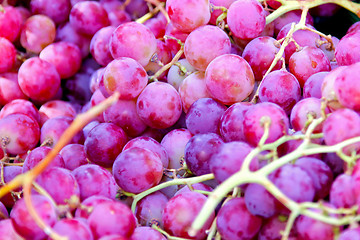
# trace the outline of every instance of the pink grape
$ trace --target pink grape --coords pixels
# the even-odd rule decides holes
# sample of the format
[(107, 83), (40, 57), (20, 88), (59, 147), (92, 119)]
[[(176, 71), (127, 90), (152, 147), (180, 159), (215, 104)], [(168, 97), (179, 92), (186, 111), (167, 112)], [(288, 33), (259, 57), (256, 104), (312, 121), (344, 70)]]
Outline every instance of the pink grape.
[(48, 45), (55, 41), (56, 30), (54, 22), (48, 17), (44, 15), (33, 15), (27, 19), (21, 30), (20, 41), (21, 44), (26, 50), (38, 54)]
[(75, 108), (68, 102), (60, 100), (53, 100), (47, 102), (40, 107), (39, 112), (41, 120), (41, 125), (43, 125), (48, 119), (56, 117), (65, 116), (73, 118), (75, 118), (77, 113), (76, 112)]
[(153, 54), (155, 53), (157, 44), (156, 45), (156, 40), (154, 35), (147, 27), (142, 24), (135, 22), (129, 22), (120, 25), (115, 29), (110, 39), (109, 45), (111, 54), (114, 59), (122, 57), (127, 57), (132, 58), (144, 67), (148, 64)]
[(21, 113), (26, 115), (32, 118), (37, 122), (38, 122), (40, 126), (40, 115), (38, 110), (35, 105), (31, 102), (27, 100), (21, 99), (17, 99), (8, 103), (1, 109), (0, 114), (0, 119), (4, 118), (4, 117), (13, 113)]
[(106, 10), (103, 7), (100, 3), (92, 1), (85, 1), (77, 3), (73, 6), (70, 13), (69, 20), (70, 24), (78, 31), (82, 34), (90, 36), (94, 35), (98, 30), (109, 25), (110, 24)]
[(88, 162), (85, 150), (83, 145), (79, 144), (68, 144), (61, 150), (59, 154), (61, 155), (64, 161), (65, 168), (69, 170), (73, 170), (79, 166), (87, 164)]
[(258, 37), (265, 27), (266, 20), (265, 19), (265, 12), (263, 8), (259, 2), (255, 0), (244, 0), (242, 1), (236, 1), (230, 5), (227, 14), (227, 22), (232, 33), (237, 37), (241, 39), (249, 39)]
[(4, 10), (0, 12), (0, 37), (3, 37), (7, 39), (11, 42), (14, 42), (18, 36), (20, 32), (21, 28), (22, 18), (21, 20), (21, 15), (17, 8), (10, 6), (4, 6), (3, 8)]
[(186, 38), (184, 48), (184, 53), (186, 58), (192, 66), (201, 71), (205, 71), (210, 62), (215, 58), (221, 55), (230, 53), (231, 47), (230, 39), (224, 31), (218, 27), (209, 25), (204, 26), (200, 27), (190, 33), (188, 37)]
[[(170, 50), (163, 41), (162, 41), (158, 39), (156, 40), (157, 44), (157, 47), (155, 55), (153, 55), (153, 57), (145, 67), (146, 72), (147, 70), (148, 75), (153, 75), (158, 71), (161, 69), (161, 63), (164, 65), (168, 64), (172, 59), (171, 51)], [(160, 80), (166, 80), (166, 76), (168, 71), (164, 71), (158, 78)]]
[(98, 63), (103, 66), (105, 66), (113, 60), (113, 58), (110, 52), (109, 45), (109, 43), (111, 36), (115, 29), (116, 28), (112, 26), (108, 26), (108, 27), (101, 28), (100, 30), (95, 33), (95, 34), (92, 38), (90, 44), (90, 51), (92, 55), (97, 62)]
[(78, 218), (87, 219), (91, 213), (95, 206), (103, 202), (114, 202), (114, 200), (101, 195), (93, 195), (85, 199), (81, 202), (81, 206), (78, 207), (75, 212), (75, 217)]
[[(41, 147), (34, 148), (27, 156), (23, 164), (22, 172), (24, 173), (30, 170), (36, 166), (38, 164), (48, 155), (51, 150), (52, 149), (46, 146), (39, 146)], [(61, 155), (57, 154), (47, 168), (56, 167), (63, 168), (65, 165), (64, 161)]]
[(5, 116), (7, 117), (0, 119), (0, 140), (2, 144), (5, 148), (7, 153), (12, 154), (22, 154), (35, 147), (39, 141), (40, 135), (40, 131), (38, 123), (32, 118), (24, 114), (19, 113), (16, 113)]
[(242, 57), (232, 54), (225, 54), (218, 57), (211, 61), (207, 68), (205, 72), (205, 80), (207, 88), (211, 96), (224, 104), (232, 104), (243, 100), (250, 95), (253, 90), (254, 86), (254, 75), (250, 66)]
[(159, 13), (157, 16), (150, 19), (145, 22), (144, 25), (148, 27), (153, 33), (156, 39), (158, 39), (164, 37), (165, 33), (165, 30), (167, 25), (167, 21), (163, 14)]
[(18, 77), (19, 85), (24, 94), (34, 100), (44, 102), (50, 100), (55, 96), (58, 91), (60, 87), (60, 76), (56, 69), (54, 65), (48, 62), (37, 57), (33, 57), (26, 60), (21, 66), (18, 73)]
[(168, 13), (170, 19), (174, 26), (181, 31), (186, 32), (191, 32), (195, 29), (201, 26), (206, 25), (209, 21), (211, 16), (210, 11), (210, 5), (208, 0), (203, 1), (191, 0), (167, 0), (166, 5), (166, 10)]
[(182, 110), (181, 100), (179, 95), (177, 91), (169, 84), (161, 82), (154, 82), (149, 84), (148, 84), (138, 97), (137, 102), (137, 111), (140, 117), (148, 126), (159, 129), (163, 129), (172, 126), (180, 117)]
[(335, 50), (335, 57), (337, 61), (340, 66), (349, 65), (353, 64), (359, 61), (360, 61), (360, 56), (358, 53), (360, 47), (359, 43), (360, 39), (360, 32), (358, 31), (351, 31), (341, 38)]
[(106, 97), (117, 91), (120, 93), (120, 99), (125, 100), (130, 100), (136, 98), (140, 93), (144, 89), (148, 82), (148, 78), (147, 74), (145, 70), (138, 62), (133, 59), (126, 57), (120, 57), (110, 62), (106, 67), (104, 71), (103, 78), (103, 87), (100, 86), (101, 91), (104, 95)]
[(31, 0), (30, 5), (31, 13), (34, 14), (41, 14), (45, 15), (49, 17), (57, 24), (67, 21), (69, 16), (71, 7), (70, 2), (69, 0), (58, 0), (50, 3), (49, 1), (35, 0)]
[(150, 227), (139, 227), (135, 228), (134, 232), (131, 236), (130, 240), (166, 240), (165, 236), (163, 235), (158, 231)]
[(321, 88), (324, 80), (325, 76), (327, 76), (329, 72), (323, 71), (325, 72), (319, 72), (312, 75), (307, 79), (303, 87), (303, 97), (306, 98), (310, 97), (321, 98), (322, 96)]
[(27, 99), (27, 96), (22, 92), (18, 83), (18, 77), (17, 73), (13, 73), (9, 72), (10, 73), (6, 73), (0, 74), (0, 105), (5, 105), (13, 100), (18, 99)]
[[(274, 20), (274, 26), (275, 36), (278, 35), (279, 31), (286, 25), (293, 22), (297, 23), (300, 21), (301, 17), (301, 10), (292, 10), (294, 11), (290, 11), (282, 15)], [(313, 17), (309, 14), (311, 13), (307, 13), (305, 23), (313, 26), (314, 22)]]
[[(231, 5), (232, 3), (236, 1), (237, 0), (210, 0), (210, 4), (212, 4), (214, 6), (222, 6), (228, 9)], [(211, 12), (211, 17), (209, 23), (215, 25), (216, 25), (217, 18), (223, 13), (223, 11), (219, 9), (216, 9)]]
[(66, 237), (70, 240), (94, 240), (93, 235), (87, 222), (82, 219), (72, 218), (74, 219), (62, 219), (56, 223), (53, 227), (53, 230), (58, 234), (64, 237)]
[(203, 98), (207, 98), (211, 97), (206, 87), (205, 79), (205, 75), (204, 72), (199, 71), (191, 74), (184, 79), (180, 84), (179, 89), (178, 91), (182, 102), (183, 110), (186, 114), (187, 113), (192, 104), (197, 100)]
[(78, 46), (72, 43), (66, 42), (58, 42), (51, 44), (44, 48), (40, 53), (39, 57), (44, 60), (54, 65), (60, 76), (63, 79), (71, 77), (77, 73), (80, 70), (82, 58), (81, 57), (81, 52)]
[(126, 22), (130, 22), (131, 21), (131, 17), (128, 12), (123, 9), (123, 2), (115, 1), (100, 1), (101, 4), (106, 11), (107, 12), (110, 23), (110, 25), (116, 27)]
[(16, 50), (13, 44), (8, 40), (6, 38), (0, 37), (0, 54), (2, 57), (0, 60), (0, 73), (8, 72), (9, 71), (14, 67), (16, 59)]
[[(165, 29), (165, 36), (167, 36), (175, 38), (179, 40), (183, 43), (184, 43), (186, 39), (189, 34), (188, 32), (184, 32), (174, 26), (174, 25), (171, 20), (170, 23), (168, 23)], [(173, 55), (175, 55), (180, 49), (180, 45), (177, 40), (170, 38), (165, 38), (165, 43), (170, 50)]]
[(3, 239), (19, 240), (23, 238), (15, 231), (15, 230), (13, 226), (12, 221), (11, 219), (6, 219), (1, 221), (0, 222), (0, 234)]

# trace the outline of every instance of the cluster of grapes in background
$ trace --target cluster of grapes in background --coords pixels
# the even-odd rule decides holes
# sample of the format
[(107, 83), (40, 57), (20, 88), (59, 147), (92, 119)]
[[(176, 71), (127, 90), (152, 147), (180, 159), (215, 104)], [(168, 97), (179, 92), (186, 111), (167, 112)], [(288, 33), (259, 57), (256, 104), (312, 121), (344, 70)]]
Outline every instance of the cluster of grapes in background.
[(183, 240), (187, 239), (208, 240), (267, 240), (286, 239), (299, 240), (360, 239), (360, 149), (360, 22), (356, 22), (340, 37), (328, 35), (315, 28), (319, 19), (333, 16), (338, 11), (360, 12), (360, 4), (349, 0), (103, 0), (96, 1), (68, 0), (44, 1), (40, 0), (2, 0), (0, 6), (0, 194), (0, 240), (93, 240)]

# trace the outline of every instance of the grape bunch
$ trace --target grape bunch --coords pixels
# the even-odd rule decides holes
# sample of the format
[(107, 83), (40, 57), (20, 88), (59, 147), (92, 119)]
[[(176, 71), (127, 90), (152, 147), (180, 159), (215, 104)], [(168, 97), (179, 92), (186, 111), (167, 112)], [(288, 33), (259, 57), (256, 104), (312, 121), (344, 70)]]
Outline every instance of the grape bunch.
[(345, 34), (333, 36), (318, 28), (317, 23), (341, 11), (348, 11), (360, 15), (360, 2), (347, 0), (68, 0), (1, 0), (0, 8), (0, 240), (189, 240), (331, 240), (360, 239), (360, 82), (360, 21), (354, 22)]

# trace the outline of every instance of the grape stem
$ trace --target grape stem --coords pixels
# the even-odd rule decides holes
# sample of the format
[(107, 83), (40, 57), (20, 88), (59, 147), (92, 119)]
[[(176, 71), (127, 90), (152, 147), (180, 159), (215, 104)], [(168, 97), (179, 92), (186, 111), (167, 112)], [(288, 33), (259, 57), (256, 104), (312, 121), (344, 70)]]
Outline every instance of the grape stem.
[(163, 73), (167, 70), (178, 61), (184, 52), (183, 47), (182, 45), (180, 49), (181, 50), (179, 50), (171, 61), (172, 62), (170, 62), (159, 69), (154, 75), (149, 78), (153, 80), (157, 79), (162, 73)]

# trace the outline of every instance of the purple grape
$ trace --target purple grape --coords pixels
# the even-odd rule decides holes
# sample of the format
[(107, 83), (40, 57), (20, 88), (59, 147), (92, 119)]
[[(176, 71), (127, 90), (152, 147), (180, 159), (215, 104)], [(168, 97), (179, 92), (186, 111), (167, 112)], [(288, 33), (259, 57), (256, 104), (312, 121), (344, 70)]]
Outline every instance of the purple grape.
[(27, 99), (27, 97), (22, 91), (18, 83), (18, 74), (9, 72), (10, 73), (6, 73), (0, 74), (0, 105), (5, 105), (10, 102), (17, 99)]
[(187, 128), (192, 134), (196, 134), (215, 133), (219, 134), (219, 125), (220, 119), (223, 114), (227, 108), (223, 104), (219, 103), (211, 98), (200, 98), (192, 104), (188, 111), (186, 115), (186, 124)]
[(92, 39), (90, 43), (90, 51), (96, 62), (103, 66), (105, 66), (110, 63), (113, 59), (113, 58), (110, 52), (109, 45), (110, 40), (111, 36), (115, 29), (115, 27), (111, 26), (106, 27), (102, 28), (96, 32)]
[(262, 222), (261, 218), (253, 215), (248, 211), (245, 204), (245, 200), (242, 198), (234, 198), (231, 199), (223, 205), (218, 213), (216, 222), (218, 231), (222, 239), (226, 240), (241, 239), (248, 240), (253, 239), (259, 231), (261, 227)]
[(348, 208), (353, 207), (356, 203), (357, 195), (356, 197), (354, 189), (355, 183), (354, 178), (350, 175), (343, 173), (345, 174), (341, 174), (336, 178), (331, 186), (330, 193), (330, 203), (334, 205), (335, 207), (340, 208)]
[(196, 183), (191, 185), (193, 189), (193, 190), (191, 190), (188, 185), (186, 185), (178, 190), (174, 195), (175, 196), (176, 196), (183, 193), (188, 192), (193, 192), (194, 189), (195, 190), (200, 190), (210, 192), (213, 190), (211, 187), (203, 183)]
[(18, 240), (23, 239), (15, 230), (13, 226), (12, 221), (11, 219), (0, 220), (0, 235), (2, 239), (7, 240)]
[(211, 157), (220, 151), (221, 146), (223, 142), (219, 135), (212, 133), (208, 133), (206, 134), (198, 134), (192, 137), (186, 145), (185, 150), (185, 161), (188, 168), (193, 174), (197, 175), (201, 175), (210, 173), (210, 168), (209, 166)]
[[(220, 183), (224, 182), (228, 178), (235, 173), (239, 171), (242, 167), (243, 162), (246, 157), (251, 151), (253, 148), (248, 145), (247, 143), (243, 142), (234, 141), (232, 142), (222, 144), (218, 152), (213, 154), (210, 159), (209, 163), (211, 172), (215, 174), (215, 179)], [(250, 171), (256, 171), (259, 167), (259, 163), (256, 158), (251, 160), (250, 167)]]
[(96, 205), (87, 220), (90, 227), (93, 233), (95, 239), (99, 239), (100, 237), (112, 234), (118, 234), (124, 237), (130, 237), (132, 234), (136, 226), (136, 221), (134, 216), (129, 207), (120, 202), (104, 202)]
[(155, 192), (149, 195), (148, 195), (139, 201), (136, 208), (135, 214), (139, 223), (143, 226), (150, 226), (156, 222), (159, 226), (159, 227), (163, 227), (163, 211), (168, 201), (168, 199), (163, 193), (159, 192)]
[[(260, 231), (258, 236), (258, 240), (277, 240), (282, 238), (282, 233), (280, 232), (284, 231), (287, 223), (287, 221), (282, 219), (284, 218), (284, 217), (280, 215), (276, 215), (266, 220), (263, 225)], [(296, 240), (296, 232), (294, 228), (292, 228), (290, 232), (290, 234), (288, 240)]]
[(313, 97), (321, 99), (322, 95), (321, 89), (325, 76), (327, 76), (329, 72), (319, 72), (310, 76), (306, 81), (303, 87), (303, 96), (304, 98)]
[(91, 196), (96, 195), (101, 195), (107, 197), (111, 199), (115, 199), (118, 187), (113, 177), (109, 171), (97, 165), (91, 164), (86, 164), (88, 165), (83, 165), (73, 170), (72, 174), (73, 174), (77, 181), (79, 185), (80, 191), (80, 199), (83, 200)]
[(342, 233), (338, 236), (338, 240), (360, 240), (360, 228), (358, 227), (356, 228), (349, 228), (341, 232)]
[(113, 202), (114, 200), (101, 195), (93, 195), (85, 199), (81, 202), (81, 206), (76, 209), (75, 216), (76, 218), (80, 218), (87, 219), (92, 211), (93, 211), (94, 207), (99, 204), (105, 202)]
[(112, 123), (100, 123), (91, 130), (85, 141), (84, 146), (87, 156), (90, 161), (103, 167), (111, 167), (113, 164), (116, 158), (120, 153), (125, 145), (127, 141), (127, 137), (125, 133), (121, 128), (116, 125)]
[(256, 184), (249, 184), (246, 188), (244, 198), (246, 206), (248, 210), (252, 215), (259, 216), (266, 218), (272, 217), (272, 216), (278, 212), (277, 206), (278, 202), (277, 201), (262, 185)]
[(163, 170), (163, 165), (159, 156), (152, 151), (144, 148), (132, 147), (120, 153), (116, 159), (113, 165), (112, 169), (115, 180), (122, 190), (133, 193), (139, 193), (157, 185), (160, 181), (162, 176)]
[(67, 237), (68, 240), (92, 240), (94, 239), (88, 223), (82, 219), (72, 218), (74, 219), (62, 219), (56, 223), (53, 227), (53, 230), (58, 234), (64, 237)]
[[(4, 183), (8, 183), (12, 180), (18, 175), (22, 173), (22, 167), (20, 166), (5, 166), (3, 169), (3, 173)], [(11, 193), (7, 193), (9, 194), (4, 195), (0, 200), (8, 209), (12, 208), (15, 203), (15, 199), (13, 197)], [(14, 189), (14, 191), (21, 191), (21, 188), (16, 188), (18, 189)]]
[(170, 234), (177, 237), (187, 238), (199, 240), (206, 238), (206, 230), (209, 229), (213, 220), (215, 215), (213, 211), (210, 216), (204, 225), (197, 234), (196, 236), (190, 237), (188, 233), (190, 227), (192, 223), (195, 219), (198, 213), (199, 213), (207, 198), (203, 194), (195, 192), (185, 192), (174, 197), (170, 199), (168, 203), (167, 203), (163, 212), (164, 229)]
[(32, 0), (30, 3), (30, 7), (32, 15), (33, 14), (41, 14), (45, 15), (49, 17), (57, 24), (67, 21), (70, 13), (71, 7), (70, 1), (68, 0), (58, 0), (51, 3), (47, 1), (37, 0)]
[(166, 238), (158, 231), (150, 227), (137, 227), (136, 229), (135, 227), (134, 233), (131, 235), (130, 240), (164, 240), (168, 239)]
[(88, 162), (85, 150), (83, 145), (79, 144), (68, 144), (61, 150), (59, 154), (61, 155), (64, 161), (65, 167), (67, 169), (71, 170), (71, 171), (78, 167), (82, 165), (88, 164)]
[(360, 47), (359, 43), (360, 39), (360, 32), (355, 30), (351, 30), (349, 29), (347, 34), (341, 38), (335, 50), (335, 56), (336, 60), (340, 66), (349, 65), (353, 64), (359, 61), (360, 60), (360, 56), (358, 53)]

